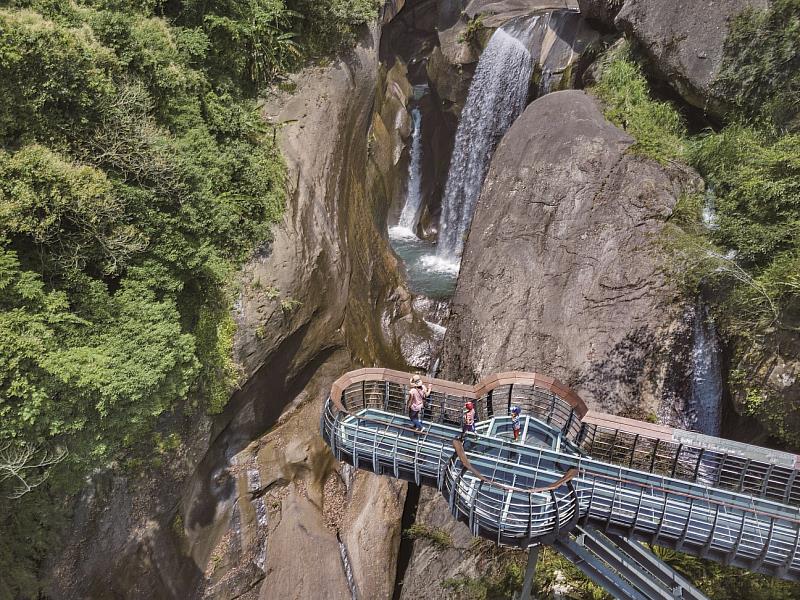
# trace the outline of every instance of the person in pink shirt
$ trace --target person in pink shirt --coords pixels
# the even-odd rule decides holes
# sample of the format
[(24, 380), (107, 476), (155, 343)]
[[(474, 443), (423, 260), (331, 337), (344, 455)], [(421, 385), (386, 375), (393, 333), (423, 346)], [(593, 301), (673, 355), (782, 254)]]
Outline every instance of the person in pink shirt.
[(413, 427), (421, 432), (423, 428), (421, 420), (421, 415), (424, 408), (425, 402), (430, 393), (430, 388), (424, 385), (419, 375), (414, 375), (411, 379), (411, 385), (408, 396), (407, 403), (409, 413), (409, 417)]

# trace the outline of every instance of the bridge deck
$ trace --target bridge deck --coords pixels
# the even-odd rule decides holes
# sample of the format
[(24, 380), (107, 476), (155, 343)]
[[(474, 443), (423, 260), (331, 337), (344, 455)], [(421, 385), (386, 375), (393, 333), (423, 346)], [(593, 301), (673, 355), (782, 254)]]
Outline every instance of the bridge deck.
[[(411, 429), (404, 413), (404, 389), (394, 381), (367, 379), (343, 386), (338, 400), (329, 397), (321, 424), (324, 437), (339, 458), (359, 468), (436, 487), (444, 494), (455, 517), (468, 524), (473, 533), (507, 545), (525, 547), (539, 543), (552, 543), (583, 523), (609, 533), (639, 539), (780, 577), (800, 580), (800, 510), (791, 503), (791, 494), (764, 493), (770, 486), (730, 485), (721, 475), (722, 468), (712, 452), (682, 444), (677, 457), (685, 457), (690, 447), (693, 467), (670, 467), (670, 476), (663, 474), (664, 468), (656, 468), (658, 448), (640, 451), (651, 461), (635, 454), (645, 435), (621, 448), (627, 451), (627, 464), (612, 450), (601, 450), (597, 430), (589, 433), (575, 407), (547, 413), (532, 402), (525, 418), (525, 444), (508, 440), (509, 417), (498, 406), (463, 443), (454, 440), (460, 433), (460, 411), (465, 395), (433, 404), (424, 416), (425, 430), (420, 433)], [(737, 451), (754, 456), (769, 456), (763, 448), (747, 447)], [(710, 447), (726, 448), (725, 441), (711, 438)], [(556, 406), (558, 398), (537, 403)], [(748, 468), (739, 469), (747, 480)]]

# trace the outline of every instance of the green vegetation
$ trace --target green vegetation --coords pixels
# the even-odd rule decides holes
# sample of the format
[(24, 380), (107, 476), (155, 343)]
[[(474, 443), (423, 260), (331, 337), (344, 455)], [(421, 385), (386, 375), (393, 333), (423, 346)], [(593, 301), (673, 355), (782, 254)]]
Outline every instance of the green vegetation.
[(479, 13), (473, 18), (468, 20), (466, 27), (457, 39), (458, 43), (469, 45), (478, 45), (481, 33), (484, 29), (483, 15)]
[[(283, 208), (285, 170), (272, 132), (262, 121), (256, 99), (309, 58), (320, 57), (355, 41), (358, 28), (376, 14), (377, 0), (190, 0), (174, 3), (127, 0), (13, 0), (0, 3), (0, 262), (0, 572), (0, 598), (37, 596), (39, 585), (36, 570), (45, 553), (57, 543), (53, 534), (66, 496), (79, 488), (87, 471), (110, 464), (156, 465), (181, 442), (168, 427), (173, 410), (220, 413), (239, 377), (231, 355), (235, 326), (230, 313), (236, 270), (269, 235)], [(294, 310), (298, 303), (287, 298), (284, 310)]]
[(682, 157), (685, 150), (684, 145), (685, 127), (680, 116), (670, 103), (653, 100), (650, 96), (649, 86), (639, 65), (632, 59), (629, 44), (623, 43), (611, 50), (600, 80), (592, 91), (604, 104), (606, 118), (629, 132), (635, 141), (632, 151), (652, 158), (662, 163)]
[[(462, 577), (446, 579), (442, 584), (451, 597), (461, 600), (509, 600), (522, 589), (527, 559), (527, 552), (497, 547), (485, 540), (476, 540), (469, 552), (473, 557), (482, 576), (476, 578)], [(534, 584), (534, 598), (552, 598), (557, 591), (561, 597), (577, 600), (606, 600), (612, 597), (585, 577), (573, 564), (549, 547), (543, 547), (540, 551)]]
[(740, 600), (745, 598), (749, 600), (792, 600), (798, 598), (798, 585), (793, 583), (731, 567), (724, 567), (716, 563), (710, 562), (661, 547), (651, 546), (653, 552), (678, 572), (693, 582), (704, 593), (713, 600)]
[(438, 527), (433, 527), (419, 523), (415, 523), (403, 532), (404, 536), (410, 539), (426, 539), (430, 541), (439, 548), (451, 548), (453, 544), (450, 534)]
[[(765, 12), (745, 14), (734, 22), (727, 42), (724, 68), (715, 86), (738, 107), (722, 130), (688, 136), (680, 113), (669, 103), (652, 98), (645, 77), (627, 45), (616, 46), (607, 54), (599, 83), (591, 90), (603, 101), (607, 118), (628, 131), (637, 141), (632, 150), (664, 163), (674, 159), (685, 161), (700, 172), (708, 186), (706, 194), (687, 194), (680, 198), (673, 214), (666, 243), (673, 276), (692, 295), (701, 285), (714, 292), (716, 321), (733, 354), (734, 364), (757, 365), (769, 346), (776, 344), (775, 336), (796, 335), (800, 328), (800, 135), (797, 130), (800, 77), (800, 0), (778, 0)], [(738, 383), (731, 381), (748, 412), (760, 420), (775, 437), (784, 442), (800, 444), (800, 408), (789, 404), (749, 372), (743, 372)], [(702, 209), (711, 201), (717, 216), (712, 227), (702, 224)]]
[[(730, 567), (723, 566), (661, 547), (651, 546), (651, 550), (664, 561), (696, 584), (700, 590), (713, 600), (791, 600), (799, 597), (796, 584)], [(513, 597), (522, 587), (527, 558), (527, 553), (517, 550), (499, 548), (485, 540), (476, 540), (468, 552), (477, 566), (480, 577), (457, 577), (445, 580), (442, 585), (452, 597), (461, 600), (505, 600)], [(549, 547), (543, 547), (540, 551), (534, 584), (534, 598), (551, 598), (557, 594), (561, 597), (576, 600), (610, 600), (611, 596), (587, 578), (576, 566)]]
[(800, 42), (800, 2), (796, 0), (773, 0), (768, 11), (747, 10), (735, 20), (726, 42), (724, 63), (715, 85), (721, 95), (732, 100), (738, 108), (741, 115), (751, 119), (758, 118), (783, 131), (800, 128), (800, 54), (797, 47)]

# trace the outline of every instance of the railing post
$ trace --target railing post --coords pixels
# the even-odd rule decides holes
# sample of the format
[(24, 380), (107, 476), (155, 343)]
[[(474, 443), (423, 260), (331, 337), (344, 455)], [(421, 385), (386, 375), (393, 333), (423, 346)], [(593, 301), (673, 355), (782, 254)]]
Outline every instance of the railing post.
[(790, 498), (792, 489), (798, 472), (797, 469), (793, 469), (786, 483), (786, 485), (783, 499), (784, 503), (788, 503)]
[(654, 444), (652, 457), (649, 472), (652, 473), (654, 472), (654, 467), (657, 456), (657, 454), (661, 440), (660, 439), (656, 439)]
[(359, 467), (358, 449), (359, 435), (359, 428), (360, 422), (357, 418), (355, 421), (355, 432), (353, 438), (353, 465), (357, 470)]
[(628, 466), (630, 468), (632, 468), (633, 463), (635, 455), (636, 446), (639, 440), (640, 436), (637, 432), (634, 438), (634, 441), (631, 448), (631, 454)]
[(674, 477), (677, 467), (680, 455), (683, 445), (679, 443), (677, 448), (670, 475), (670, 477)]
[(559, 536), (561, 523), (560, 522), (560, 509), (556, 495), (555, 490), (550, 491), (551, 498), (553, 502), (555, 513), (555, 520), (554, 535), (555, 537)]
[(562, 431), (562, 435), (563, 435), (568, 438), (568, 433), (572, 423), (575, 413), (574, 407), (570, 412), (568, 419), (561, 431)]
[(701, 463), (706, 449), (701, 448), (698, 455), (698, 458), (694, 472), (692, 481), (697, 482), (698, 477)]
[(540, 546), (537, 545), (530, 548), (526, 567), (522, 590), (518, 600), (532, 600), (533, 583), (535, 578), (536, 568), (538, 560)]
[(339, 428), (338, 426), (340, 415), (338, 411), (334, 416), (333, 421), (329, 435), (331, 448), (333, 454), (339, 461), (341, 455), (338, 448), (338, 432)]
[(765, 498), (767, 491), (770, 479), (775, 465), (772, 463), (770, 463), (764, 476), (763, 482), (759, 492), (759, 497)]

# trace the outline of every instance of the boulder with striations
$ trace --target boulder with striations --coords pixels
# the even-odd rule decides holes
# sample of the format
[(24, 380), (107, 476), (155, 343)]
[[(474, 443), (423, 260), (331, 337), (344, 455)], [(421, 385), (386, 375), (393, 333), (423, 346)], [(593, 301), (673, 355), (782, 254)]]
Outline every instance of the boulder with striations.
[[(505, 135), (493, 157), (468, 237), (444, 343), (442, 361), (444, 378), (473, 382), (492, 373), (508, 370), (531, 370), (552, 375), (573, 386), (591, 407), (642, 418), (658, 414), (668, 419), (674, 409), (681, 410), (690, 386), (692, 328), (685, 304), (662, 274), (658, 250), (659, 235), (683, 188), (696, 185), (695, 174), (673, 167), (669, 169), (629, 151), (634, 140), (605, 119), (595, 99), (579, 90), (550, 93), (531, 104)], [(445, 547), (425, 539), (416, 539), (400, 599), (420, 597), (443, 598), (453, 597), (442, 581), (462, 581), (486, 575), (488, 567), (480, 567), (486, 550), (469, 542), (469, 528), (453, 520), (444, 501), (435, 494), (422, 493), (416, 524), (444, 532), (453, 543)]]
[(641, 417), (657, 414), (664, 404), (686, 395), (688, 375), (682, 372), (690, 341), (678, 294), (661, 273), (659, 235), (683, 188), (694, 183), (693, 173), (673, 167), (668, 169), (649, 159), (629, 152), (633, 139), (605, 119), (595, 99), (582, 91), (565, 91), (547, 95), (532, 103), (506, 134), (494, 155), (467, 241), (445, 341), (443, 365), (448, 377), (471, 381), (501, 370), (530, 370), (550, 374), (571, 385), (592, 407), (615, 413)]

